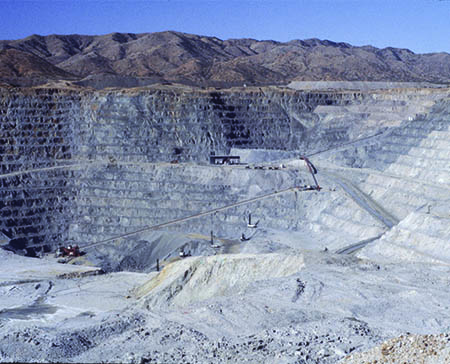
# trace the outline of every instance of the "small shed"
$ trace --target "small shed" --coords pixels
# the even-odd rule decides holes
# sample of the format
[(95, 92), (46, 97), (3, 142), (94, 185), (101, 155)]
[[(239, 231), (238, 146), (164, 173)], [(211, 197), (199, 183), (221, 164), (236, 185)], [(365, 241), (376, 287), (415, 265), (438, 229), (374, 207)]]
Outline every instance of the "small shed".
[(240, 156), (224, 155), (219, 155), (211, 154), (210, 157), (210, 164), (221, 165), (227, 164), (230, 165), (236, 164), (240, 164)]

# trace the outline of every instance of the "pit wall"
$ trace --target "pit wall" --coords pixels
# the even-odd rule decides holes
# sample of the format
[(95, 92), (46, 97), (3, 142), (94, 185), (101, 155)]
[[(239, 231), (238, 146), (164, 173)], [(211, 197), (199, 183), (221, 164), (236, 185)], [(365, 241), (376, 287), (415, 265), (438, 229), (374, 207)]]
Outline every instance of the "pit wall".
[(81, 96), (74, 93), (70, 94), (59, 90), (41, 90), (37, 89), (26, 93), (0, 92), (0, 162), (1, 174), (8, 174), (14, 172), (54, 166), (60, 161), (64, 162), (72, 159), (74, 144), (74, 119), (79, 113)]
[[(143, 164), (138, 166), (134, 164), (119, 164), (100, 166), (87, 170), (77, 182), (79, 186), (76, 201), (76, 209), (73, 213), (73, 220), (70, 226), (70, 236), (81, 244), (99, 241), (147, 227), (186, 217), (234, 203), (266, 193), (302, 184), (302, 180), (291, 171), (258, 171), (241, 168), (200, 166), (192, 164)], [(263, 201), (241, 207), (237, 207), (169, 226), (166, 230), (200, 233), (208, 237), (212, 229), (217, 236), (238, 238), (247, 223), (246, 211), (250, 208), (259, 214), (265, 212), (265, 220), (273, 219), (269, 226), (275, 227), (290, 223), (282, 218), (276, 223), (274, 218), (289, 215), (289, 221), (295, 220), (295, 201), (293, 192), (269, 201)], [(294, 223), (290, 228), (296, 228)]]
[[(216, 237), (238, 240), (243, 232), (247, 238), (266, 229), (303, 232), (312, 239), (304, 242), (300, 240), (292, 242), (295, 247), (307, 246), (339, 248), (380, 234), (384, 230), (382, 226), (351, 200), (327, 187), (320, 192), (310, 191), (290, 191), (246, 204), (233, 206), (238, 202), (282, 190), (311, 183), (311, 177), (307, 172), (294, 169), (263, 170), (226, 166), (204, 166), (190, 163), (176, 164), (163, 163), (153, 164), (132, 164), (119, 163), (101, 166), (92, 166), (84, 171), (78, 180), (79, 186), (70, 226), (70, 236), (81, 245), (89, 244), (197, 214), (230, 205), (230, 208), (164, 227), (165, 231), (176, 231), (186, 233), (195, 233), (197, 237), (209, 240), (211, 230)], [(247, 227), (249, 212), (254, 223), (259, 220), (258, 230)], [(140, 241), (146, 239), (146, 232), (132, 238)]]
[(76, 194), (71, 185), (75, 178), (75, 171), (50, 170), (4, 176), (0, 176), (0, 230), (10, 239), (10, 247), (14, 250), (32, 256), (41, 251), (47, 252), (52, 250), (59, 243), (68, 239), (69, 225), (72, 219), (73, 201)]
[(78, 125), (79, 129), (80, 150), (78, 157), (85, 159), (99, 158), (104, 159), (112, 158), (126, 162), (181, 161), (207, 161), (211, 151), (221, 154), (229, 152), (232, 147), (292, 150), (306, 149), (312, 144), (310, 139), (322, 140), (312, 149), (316, 150), (323, 144), (330, 145), (349, 139), (344, 127), (317, 124), (320, 118), (312, 112), (319, 105), (346, 105), (353, 102), (360, 102), (364, 96), (358, 93), (305, 93), (286, 90), (236, 91), (186, 91), (175, 89), (151, 89), (137, 92), (132, 91), (95, 93), (83, 101)]
[(393, 128), (387, 133), (365, 145), (355, 146), (340, 151), (323, 155), (328, 161), (333, 161), (333, 164), (353, 167), (355, 171), (360, 171), (358, 176), (353, 176), (353, 181), (357, 181), (360, 189), (380, 203), (400, 220), (405, 218), (410, 214), (425, 207), (431, 212), (433, 207), (449, 200), (450, 172), (450, 96), (449, 92), (447, 97), (435, 103), (428, 113), (403, 122), (398, 128)]
[(67, 238), (70, 206), (75, 193), (70, 186), (74, 172), (59, 170), (57, 166), (71, 163), (76, 152), (76, 143), (74, 139), (74, 121), (79, 114), (81, 95), (59, 90), (36, 89), (14, 92), (0, 89), (0, 231), (10, 239), (10, 245), (12, 249), (32, 255), (38, 250), (51, 250), (60, 241)]
[[(118, 181), (110, 186), (110, 204), (124, 191), (138, 191), (146, 186), (148, 176), (138, 174), (132, 179), (121, 177), (121, 171), (114, 168), (117, 163), (142, 163), (168, 161), (186, 162), (191, 161), (206, 162), (211, 151), (218, 153), (228, 153), (232, 147), (295, 150), (312, 152), (349, 142), (353, 138), (372, 133), (384, 126), (382, 122), (371, 128), (364, 128), (353, 115), (349, 120), (341, 115), (342, 108), (376, 103), (380, 100), (422, 100), (424, 94), (365, 94), (358, 92), (305, 92), (274, 88), (254, 89), (206, 90), (169, 87), (156, 87), (139, 90), (113, 91), (76, 91), (53, 89), (0, 89), (0, 166), (1, 170), (0, 211), (0, 231), (10, 238), (14, 249), (45, 245), (47, 249), (53, 249), (58, 243), (74, 236), (79, 240), (86, 240), (83, 231), (90, 235), (109, 236), (107, 219), (117, 219), (119, 215), (109, 212), (91, 227), (89, 217), (96, 207), (93, 201), (91, 206), (85, 192), (86, 186), (95, 184), (98, 177), (81, 170), (57, 169), (66, 165), (88, 165), (92, 162), (101, 162), (110, 169), (109, 174)], [(162, 208), (170, 210), (171, 206), (164, 207), (159, 200), (139, 212), (138, 219), (130, 225), (129, 229), (139, 226), (147, 219), (156, 219)], [(170, 180), (159, 178), (157, 172), (155, 180), (158, 186), (149, 190), (171, 192)], [(180, 216), (181, 212), (163, 213), (163, 217)], [(69, 229), (69, 222), (75, 219), (75, 224)], [(339, 118), (333, 116), (338, 109)]]

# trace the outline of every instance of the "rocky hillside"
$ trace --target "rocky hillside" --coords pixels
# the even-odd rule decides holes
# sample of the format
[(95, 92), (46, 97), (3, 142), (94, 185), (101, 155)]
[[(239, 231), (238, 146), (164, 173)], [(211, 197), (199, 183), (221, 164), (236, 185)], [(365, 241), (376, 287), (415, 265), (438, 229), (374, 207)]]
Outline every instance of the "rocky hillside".
[(1, 80), (8, 83), (12, 81), (13, 85), (15, 80), (22, 79), (20, 84), (34, 85), (56, 79), (76, 79), (76, 77), (58, 67), (53, 65), (44, 59), (31, 53), (12, 48), (11, 48), (0, 51), (0, 74)]
[(450, 53), (416, 54), (406, 49), (387, 48), (381, 49), (370, 46), (356, 47), (346, 43), (336, 43), (326, 40), (311, 39), (307, 40), (295, 40), (283, 43), (269, 40), (263, 41), (252, 39), (231, 39), (223, 41), (215, 37), (208, 37), (170, 31), (156, 33), (129, 34), (115, 33), (99, 36), (67, 35), (31, 36), (20, 40), (0, 41), (0, 81), (21, 85), (37, 83), (36, 79), (71, 79), (73, 74), (82, 84), (99, 88), (110, 86), (137, 86), (159, 82), (178, 82), (187, 84), (224, 86), (248, 84), (284, 84), (293, 81), (330, 80), (403, 81), (425, 81), (439, 83), (450, 83)]

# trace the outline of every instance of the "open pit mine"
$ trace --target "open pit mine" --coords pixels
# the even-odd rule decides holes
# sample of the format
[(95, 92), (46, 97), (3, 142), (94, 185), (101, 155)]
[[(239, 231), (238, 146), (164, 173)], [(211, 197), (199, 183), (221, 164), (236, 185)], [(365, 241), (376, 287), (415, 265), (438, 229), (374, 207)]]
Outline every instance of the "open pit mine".
[(68, 84), (0, 88), (0, 362), (165, 363), (450, 363), (450, 90), (447, 86), (374, 82), (292, 82), (288, 86), (196, 87), (173, 83), (133, 88), (90, 89)]

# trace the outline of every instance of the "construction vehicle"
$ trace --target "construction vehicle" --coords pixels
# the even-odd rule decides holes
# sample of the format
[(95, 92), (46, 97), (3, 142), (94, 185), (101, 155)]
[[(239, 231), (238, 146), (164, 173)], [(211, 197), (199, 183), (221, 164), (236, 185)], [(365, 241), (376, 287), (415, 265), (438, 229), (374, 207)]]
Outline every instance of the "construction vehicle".
[(57, 249), (56, 253), (56, 257), (77, 257), (81, 256), (81, 253), (79, 248), (78, 245), (69, 245), (66, 247), (61, 246)]
[(189, 252), (185, 252), (183, 248), (181, 248), (179, 252), (179, 257), (181, 258), (185, 258), (191, 256), (190, 250)]

